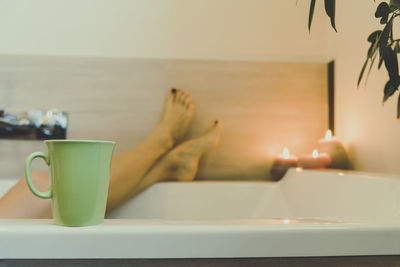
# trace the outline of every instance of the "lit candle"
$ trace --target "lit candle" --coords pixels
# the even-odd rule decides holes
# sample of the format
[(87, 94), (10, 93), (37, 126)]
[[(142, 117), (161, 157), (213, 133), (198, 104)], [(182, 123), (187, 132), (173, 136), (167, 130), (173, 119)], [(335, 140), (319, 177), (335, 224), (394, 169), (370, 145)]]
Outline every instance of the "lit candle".
[(293, 167), (297, 167), (298, 158), (295, 156), (290, 154), (289, 150), (286, 148), (284, 148), (282, 154), (281, 154), (276, 157), (275, 158), (270, 172), (273, 179), (276, 181), (280, 180), (285, 174), (289, 168)]
[(337, 145), (343, 146), (339, 139), (338, 138), (333, 136), (331, 130), (327, 130), (325, 134), (325, 137), (319, 140), (318, 144), (323, 146), (326, 145), (330, 146)]
[(347, 154), (345, 149), (341, 141), (337, 138), (332, 135), (332, 131), (328, 130), (325, 135), (325, 138), (320, 139), (318, 143), (318, 149), (322, 152), (329, 154), (331, 158), (331, 163), (329, 167), (329, 168), (340, 169), (348, 169), (349, 167), (349, 162)]
[(298, 163), (298, 165), (301, 167), (305, 169), (314, 169), (325, 168), (330, 165), (331, 161), (329, 154), (325, 153), (319, 153), (317, 149), (315, 149), (310, 156), (310, 154), (301, 155), (299, 158)]

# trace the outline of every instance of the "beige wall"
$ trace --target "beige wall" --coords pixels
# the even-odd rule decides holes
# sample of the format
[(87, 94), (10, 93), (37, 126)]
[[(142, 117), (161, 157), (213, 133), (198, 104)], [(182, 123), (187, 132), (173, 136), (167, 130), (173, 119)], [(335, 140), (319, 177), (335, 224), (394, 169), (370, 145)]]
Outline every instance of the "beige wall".
[[(357, 90), (357, 80), (369, 46), (366, 38), (372, 31), (383, 28), (374, 16), (378, 2), (359, 0), (345, 1), (338, 1), (337, 14), (338, 34), (330, 34), (329, 38), (334, 45), (329, 52), (336, 56), (336, 120), (337, 134), (348, 146), (356, 169), (375, 172), (400, 173), (400, 121), (396, 119), (396, 108), (398, 92), (382, 106), (383, 88), (388, 76), (384, 68), (378, 71), (376, 65), (372, 70), (367, 84), (363, 83)], [(395, 28), (400, 29), (400, 22), (395, 23)]]
[[(131, 59), (35, 56), (0, 56), (0, 106), (10, 111), (26, 111), (26, 107), (31, 106), (47, 109), (55, 107), (68, 111), (70, 121), (68, 129), (68, 138), (73, 139), (113, 140), (117, 142), (115, 152), (120, 153), (126, 151), (142, 142), (159, 121), (165, 95), (170, 87), (184, 88), (191, 96), (196, 106), (196, 115), (190, 128), (187, 138), (198, 137), (216, 119), (223, 121), (223, 132), (219, 146), (203, 157), (197, 175), (197, 179), (269, 179), (269, 170), (274, 157), (282, 152), (284, 146), (289, 147), (294, 154), (310, 152), (315, 148), (316, 142), (325, 132), (327, 125), (327, 67), (326, 63), (218, 61), (197, 60)], [(35, 151), (47, 151), (41, 141), (13, 141), (0, 139), (0, 176), (17, 178), (23, 176), (23, 165), (27, 155)], [(34, 161), (35, 166), (41, 161)]]
[[(307, 33), (307, 23), (308, 3), (294, 0), (286, 1), (274, 0), (91, 0), (1, 0), (0, 5), (0, 54), (100, 57), (199, 59), (203, 60), (280, 61), (302, 61), (327, 62), (330, 58), (324, 53), (328, 44), (325, 31), (329, 22), (321, 12), (316, 12), (315, 19), (316, 23), (311, 34)], [(21, 158), (21, 154), (26, 154), (25, 150), (20, 151), (14, 144), (6, 141), (1, 144), (3, 154)], [(21, 172), (17, 164), (14, 171), (10, 169), (6, 176), (15, 176)], [(31, 99), (32, 103), (25, 103), (27, 109), (41, 105)], [(13, 107), (7, 106), (6, 109), (23, 109), (15, 103)], [(273, 147), (274, 154), (282, 147)], [(5, 167), (8, 161), (2, 161)]]
[(97, 56), (154, 58), (246, 60), (327, 61), (324, 49), (326, 45), (325, 31), (328, 20), (317, 11), (315, 20), (320, 22), (315, 26), (311, 35), (306, 32), (308, 5), (307, 1), (301, 1), (263, 0), (88, 0), (1, 0), (0, 5), (0, 53), (12, 54)]
[(309, 1), (260, 0), (95, 0), (73, 0), (69, 1), (53, 0), (2, 0), (0, 4), (0, 54), (60, 55), (195, 59), (305, 61), (327, 61), (333, 57), (337, 59), (336, 72), (336, 123), (337, 133), (349, 148), (357, 169), (369, 171), (400, 173), (399, 155), (400, 143), (397, 139), (400, 132), (400, 124), (395, 117), (396, 101), (395, 97), (382, 106), (382, 90), (386, 77), (385, 71), (373, 71), (367, 85), (356, 89), (356, 81), (368, 47), (366, 40), (367, 35), (380, 26), (373, 16), (377, 3), (373, 1), (359, 0), (346, 1), (342, 0), (337, 2), (337, 22), (338, 34), (333, 33), (323, 12), (322, 4), (318, 0), (312, 33), (308, 34), (306, 28)]

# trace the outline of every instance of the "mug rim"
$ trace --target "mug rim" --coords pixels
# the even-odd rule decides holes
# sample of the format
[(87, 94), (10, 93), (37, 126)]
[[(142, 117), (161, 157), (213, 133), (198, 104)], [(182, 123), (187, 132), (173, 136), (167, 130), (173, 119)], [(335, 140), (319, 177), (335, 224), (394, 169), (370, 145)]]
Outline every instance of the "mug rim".
[(115, 144), (117, 143), (113, 141), (97, 140), (83, 140), (65, 139), (51, 139), (43, 141), (46, 143), (100, 143), (111, 144)]

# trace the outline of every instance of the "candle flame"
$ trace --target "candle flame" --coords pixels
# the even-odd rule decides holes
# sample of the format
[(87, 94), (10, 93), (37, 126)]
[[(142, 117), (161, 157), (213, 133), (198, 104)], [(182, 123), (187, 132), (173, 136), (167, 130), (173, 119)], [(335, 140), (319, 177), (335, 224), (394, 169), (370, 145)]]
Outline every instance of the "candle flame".
[(318, 153), (317, 149), (315, 149), (312, 153), (312, 157), (315, 158), (317, 158), (319, 154)]
[(331, 130), (327, 130), (325, 137), (325, 140), (329, 140), (328, 141), (332, 140), (332, 131)]
[(283, 158), (288, 159), (290, 158), (290, 153), (288, 149), (288, 148), (285, 147), (283, 150), (283, 155), (282, 153)]

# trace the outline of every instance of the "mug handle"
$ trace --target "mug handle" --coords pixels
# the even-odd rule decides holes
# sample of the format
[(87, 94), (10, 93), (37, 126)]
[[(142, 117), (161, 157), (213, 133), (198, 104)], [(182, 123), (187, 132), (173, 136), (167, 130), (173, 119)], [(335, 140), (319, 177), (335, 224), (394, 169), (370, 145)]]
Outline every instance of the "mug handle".
[(29, 188), (33, 194), (40, 198), (47, 199), (52, 197), (52, 195), (51, 184), (49, 187), (47, 191), (46, 192), (42, 192), (38, 190), (37, 189), (32, 182), (30, 170), (31, 168), (31, 164), (33, 160), (34, 159), (38, 157), (43, 159), (49, 167), (50, 163), (49, 156), (41, 152), (35, 152), (28, 156), (26, 160), (24, 168), (25, 174), (25, 179)]

